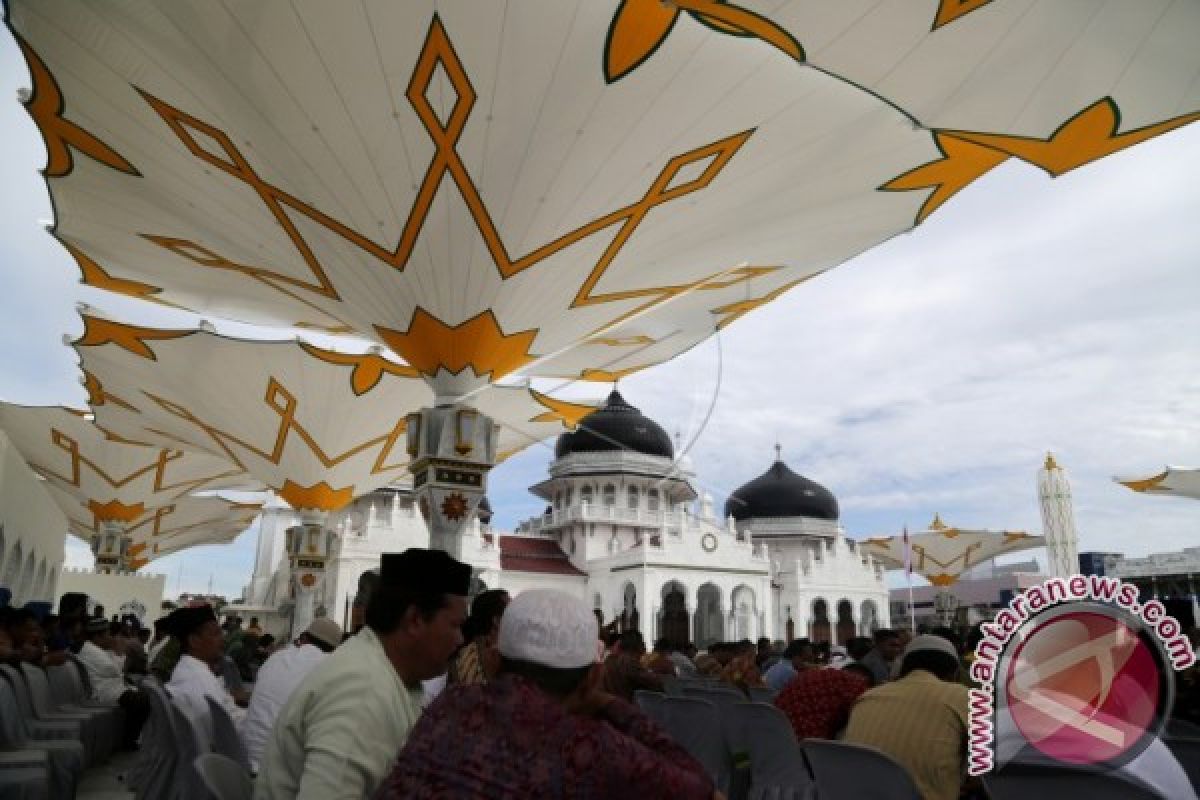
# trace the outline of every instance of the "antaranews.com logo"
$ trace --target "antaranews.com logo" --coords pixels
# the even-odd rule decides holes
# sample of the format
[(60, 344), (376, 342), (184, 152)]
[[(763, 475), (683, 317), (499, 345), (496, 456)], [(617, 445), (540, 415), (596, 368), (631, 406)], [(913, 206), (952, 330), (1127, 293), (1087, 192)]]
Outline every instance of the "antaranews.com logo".
[(1158, 737), (1170, 712), (1174, 691), (1173, 672), (1194, 665), (1196, 656), (1180, 625), (1157, 599), (1140, 604), (1138, 587), (1111, 577), (1076, 575), (1050, 579), (1015, 596), (993, 622), (985, 624), (969, 674), (981, 687), (970, 689), (968, 771), (972, 776), (987, 773), (1031, 749), (1042, 761), (1116, 768), (1136, 757)]

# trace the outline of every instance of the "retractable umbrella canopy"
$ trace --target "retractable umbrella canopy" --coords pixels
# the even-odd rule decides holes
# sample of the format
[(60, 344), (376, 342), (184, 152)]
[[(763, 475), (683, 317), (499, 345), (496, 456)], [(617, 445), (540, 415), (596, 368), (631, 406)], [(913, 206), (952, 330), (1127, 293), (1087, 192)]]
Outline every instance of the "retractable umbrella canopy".
[(151, 446), (143, 439), (128, 439), (92, 422), (86, 413), (60, 407), (31, 407), (0, 403), (0, 424), (32, 469), (60, 491), (54, 493), (69, 516), (78, 513), (69, 503), (81, 505), (98, 522), (115, 522), (126, 528), (144, 518), (146, 513), (172, 504), (195, 491), (222, 489), (261, 490), (262, 485), (231, 461), (201, 452), (192, 452), (172, 446)]
[(1116, 477), (1115, 481), (1134, 491), (1142, 493), (1200, 499), (1200, 468), (1190, 467), (1167, 466), (1161, 472), (1146, 476), (1132, 477)]
[[(1000, 555), (1046, 545), (1045, 538), (1017, 531), (968, 530), (946, 525), (936, 514), (928, 530), (909, 534), (912, 569), (936, 586), (951, 586), (966, 570)], [(906, 564), (906, 545), (903, 536), (868, 538), (861, 542), (862, 549), (890, 568), (904, 568)]]
[[(215, 496), (185, 496), (169, 504), (147, 510), (124, 526), (124, 531), (129, 539), (124, 567), (135, 570), (156, 559), (192, 546), (231, 542), (251, 525), (261, 509), (260, 503), (242, 503)], [(49, 483), (50, 491), (68, 518), (69, 532), (91, 544), (104, 533), (101, 522), (72, 493)]]
[(30, 112), (45, 138), (57, 234), (92, 286), (233, 319), (356, 333), (392, 349), (443, 396), (457, 396), (511, 373), (606, 380), (670, 358), (783, 291), (916, 225), (971, 182), (1007, 159), (1021, 160), (1057, 175), (1195, 120), (1200, 109), (1200, 4), (1159, 0), (1119, 3), (929, 0), (826, 3), (766, 0), (525, 0), (521, 2), (170, 2), (80, 3), (75, 0), (11, 0), (10, 21), (31, 68)]
[[(97, 423), (130, 438), (210, 453), (254, 476), (295, 508), (334, 511), (360, 495), (406, 477), (410, 458), (406, 448), (406, 416), (433, 401), (432, 391), (413, 368), (375, 353), (340, 353), (293, 340), (261, 341), (230, 338), (198, 329), (164, 330), (127, 325), (88, 313), (83, 334), (76, 343)], [(483, 389), (473, 399), (473, 405), (500, 424), (498, 451), (503, 457), (565, 430), (594, 408), (551, 399), (523, 387), (496, 386)]]

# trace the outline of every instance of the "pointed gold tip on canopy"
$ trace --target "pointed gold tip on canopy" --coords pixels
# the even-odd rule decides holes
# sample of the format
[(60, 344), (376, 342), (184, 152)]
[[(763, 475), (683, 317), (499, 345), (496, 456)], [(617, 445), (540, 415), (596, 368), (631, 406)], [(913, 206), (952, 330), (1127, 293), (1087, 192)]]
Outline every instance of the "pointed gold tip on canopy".
[(1047, 452), (1044, 465), (1044, 468), (1048, 470), (1058, 469), (1060, 468), (1056, 461), (1052, 452)]
[(948, 526), (943, 521), (940, 516), (936, 511), (933, 519), (929, 526), (929, 530), (945, 530)]

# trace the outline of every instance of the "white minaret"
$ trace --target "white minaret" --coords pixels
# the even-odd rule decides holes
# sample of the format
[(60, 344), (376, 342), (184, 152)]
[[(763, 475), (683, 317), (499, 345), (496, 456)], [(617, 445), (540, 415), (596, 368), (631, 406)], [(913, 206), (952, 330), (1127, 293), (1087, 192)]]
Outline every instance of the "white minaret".
[(1048, 568), (1051, 575), (1057, 577), (1066, 577), (1079, 572), (1077, 533), (1074, 520), (1071, 490), (1065, 470), (1057, 464), (1052, 453), (1047, 453), (1044, 466), (1038, 473), (1038, 493), (1049, 562)]

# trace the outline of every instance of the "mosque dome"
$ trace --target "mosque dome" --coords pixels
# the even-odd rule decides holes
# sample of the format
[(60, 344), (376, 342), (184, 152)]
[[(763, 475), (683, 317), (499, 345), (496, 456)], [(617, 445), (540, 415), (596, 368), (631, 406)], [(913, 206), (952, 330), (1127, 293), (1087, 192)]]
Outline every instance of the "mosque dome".
[(562, 434), (558, 439), (555, 450), (555, 458), (562, 458), (573, 453), (617, 451), (630, 451), (669, 459), (673, 458), (674, 448), (670, 438), (662, 427), (625, 401), (615, 388), (608, 397), (605, 405), (584, 417), (575, 431)]
[(781, 459), (777, 459), (766, 472), (735, 490), (729, 497), (725, 506), (725, 517), (732, 516), (737, 520), (764, 518), (804, 517), (833, 521), (839, 518), (839, 508), (836, 498), (828, 489), (792, 471)]

